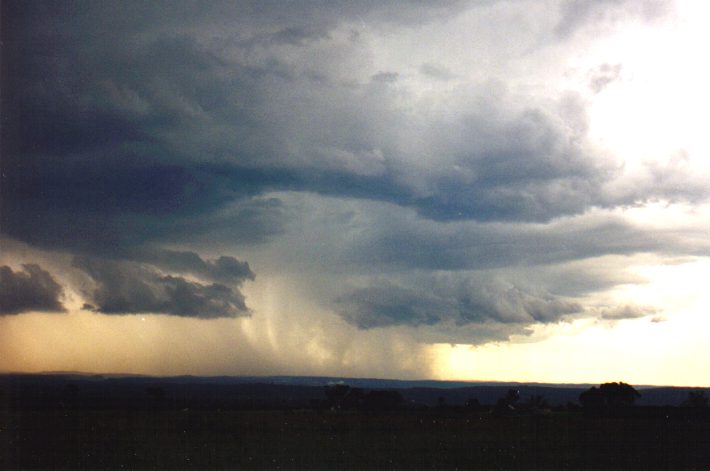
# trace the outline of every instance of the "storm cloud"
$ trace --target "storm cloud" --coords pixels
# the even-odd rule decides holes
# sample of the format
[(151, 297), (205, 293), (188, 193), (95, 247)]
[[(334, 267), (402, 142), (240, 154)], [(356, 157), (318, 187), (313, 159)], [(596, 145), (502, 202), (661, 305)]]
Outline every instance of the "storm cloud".
[[(198, 236), (229, 223), (216, 216), (233, 204), (254, 206), (260, 195), (283, 190), (383, 201), (415, 209), (420, 216), (437, 221), (460, 220), (545, 222), (561, 216), (581, 214), (593, 207), (613, 207), (671, 193), (659, 180), (670, 178), (653, 172), (632, 191), (608, 192), (605, 185), (619, 176), (620, 168), (591, 145), (569, 123), (569, 116), (543, 102), (518, 95), (502, 83), (478, 82), (442, 98), (441, 107), (414, 109), (402, 104), (415, 95), (407, 75), (380, 70), (372, 64), (373, 44), (359, 33), (358, 19), (366, 18), (375, 31), (439, 21), (461, 10), (461, 4), (417, 5), (405, 15), (388, 8), (305, 5), (314, 17), (268, 3), (260, 8), (214, 3), (197, 14), (188, 4), (176, 4), (166, 16), (158, 6), (111, 7), (111, 16), (95, 5), (6, 2), (3, 33), (5, 57), (3, 109), (8, 118), (3, 133), (2, 231), (13, 237), (49, 247), (108, 252), (125, 247)], [(244, 223), (229, 228), (235, 240), (263, 240), (280, 231), (283, 223), (256, 213), (243, 213)], [(565, 15), (586, 19), (597, 7), (564, 7)], [(244, 11), (232, 28), (225, 29), (224, 14)], [(435, 81), (442, 78), (429, 63), (416, 65)], [(484, 16), (499, 5), (483, 3), (478, 6)], [(694, 193), (675, 193), (684, 198), (697, 197), (702, 187), (694, 185)], [(212, 220), (210, 227), (193, 224), (198, 217)], [(572, 27), (580, 20), (562, 19)], [(114, 26), (103, 25), (109, 16)]]
[(135, 254), (138, 258), (170, 271), (187, 272), (213, 280), (240, 284), (246, 280), (254, 280), (255, 275), (251, 270), (248, 263), (229, 256), (221, 256), (215, 259), (209, 260), (202, 259), (197, 253), (188, 251), (161, 250)]
[(0, 266), (0, 314), (17, 314), (30, 311), (62, 312), (66, 310), (61, 302), (62, 288), (50, 273), (35, 264), (23, 264), (22, 270), (14, 271), (10, 266)]
[[(417, 287), (401, 287), (386, 281), (374, 286), (358, 289), (338, 299), (337, 304), (344, 319), (364, 329), (395, 325), (431, 325), (441, 323), (453, 323), (457, 325), (480, 323), (523, 324), (556, 322), (566, 315), (577, 313), (582, 309), (580, 305), (543, 292), (539, 293), (528, 292), (518, 286), (499, 280), (491, 280), (483, 283), (457, 276), (447, 276), (433, 279)], [(422, 289), (422, 285), (431, 287)]]
[[(2, 1), (3, 78), (0, 177), (0, 241), (13, 241), (1, 256), (3, 312), (60, 311), (73, 304), (86, 306), (81, 315), (108, 323), (156, 314), (167, 326), (187, 322), (206, 330), (227, 319), (242, 328), (257, 352), (267, 344), (275, 358), (297, 350), (334, 365), (349, 365), (354, 351), (393, 337), (404, 345), (459, 342), (479, 345), (585, 319), (614, 322), (668, 313), (654, 304), (614, 297), (626, 287), (647, 283), (640, 266), (702, 259), (710, 254), (706, 230), (710, 218), (697, 208), (708, 202), (710, 174), (699, 167), (704, 157), (680, 140), (658, 154), (618, 152), (599, 128), (604, 116), (617, 115), (615, 95), (649, 77), (617, 49), (598, 42), (630, 26), (643, 31), (674, 17), (674, 1), (564, 0), (401, 2), (304, 1), (300, 2), (30, 2)], [(639, 97), (649, 116), (676, 116)]]
[(118, 262), (82, 257), (76, 257), (73, 262), (74, 266), (85, 272), (95, 284), (95, 288), (88, 293), (90, 301), (86, 306), (104, 314), (120, 314), (155, 313), (189, 317), (206, 318), (233, 317), (248, 315), (248, 311), (244, 297), (239, 291), (218, 283), (205, 284), (188, 280), (184, 277), (162, 274), (144, 265), (128, 262)]

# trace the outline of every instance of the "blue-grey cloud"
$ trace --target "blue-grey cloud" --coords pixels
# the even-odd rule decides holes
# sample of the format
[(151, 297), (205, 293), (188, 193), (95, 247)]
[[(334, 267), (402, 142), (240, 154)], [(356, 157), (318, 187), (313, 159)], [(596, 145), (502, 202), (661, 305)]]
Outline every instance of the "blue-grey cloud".
[(246, 280), (254, 280), (255, 276), (248, 263), (229, 256), (223, 256), (210, 260), (204, 260), (196, 252), (160, 249), (137, 251), (131, 255), (136, 259), (156, 266), (170, 272), (176, 272), (187, 273), (215, 281), (240, 284)]
[[(693, 236), (688, 237), (671, 230), (651, 231), (618, 217), (604, 216), (596, 217), (564, 218), (548, 224), (454, 222), (436, 224), (393, 211), (384, 211), (370, 220), (367, 231), (355, 231), (347, 246), (343, 247), (339, 256), (349, 263), (367, 270), (385, 271), (420, 270), (478, 270), (511, 267), (521, 268), (550, 265), (610, 255), (630, 255), (642, 253), (659, 253), (673, 256), (686, 255), (704, 255), (710, 252), (710, 244)], [(371, 215), (377, 211), (370, 210)]]
[[(452, 113), (453, 119), (405, 114), (395, 105), (400, 92), (391, 87), (399, 72), (385, 70), (365, 77), (344, 77), (345, 70), (358, 70), (347, 58), (366, 54), (368, 46), (354, 36), (342, 40), (333, 36), (344, 21), (381, 21), (402, 24), (430, 21), (460, 10), (460, 4), (409, 5), (405, 12), (366, 3), (327, 5), (317, 2), (296, 6), (212, 3), (199, 12), (189, 3), (119, 6), (110, 5), (5, 2), (3, 15), (4, 71), (2, 102), (4, 116), (0, 225), (4, 234), (39, 245), (98, 252), (199, 236), (206, 230), (221, 231), (218, 215), (232, 204), (247, 205), (271, 191), (286, 190), (383, 201), (415, 209), (420, 216), (437, 221), (463, 220), (544, 222), (565, 215), (580, 214), (593, 207), (609, 207), (673, 193), (674, 189), (656, 185), (655, 177), (641, 188), (615, 196), (604, 193), (604, 186), (619, 170), (598, 155), (557, 115), (534, 105), (520, 109), (513, 98), (482, 85), (477, 107)], [(229, 229), (234, 241), (263, 240), (280, 231), (284, 221), (257, 211)], [(333, 48), (333, 57), (322, 60), (318, 51), (324, 44)], [(407, 144), (408, 135), (418, 136), (423, 145), (418, 149)], [(681, 198), (693, 197), (699, 188), (681, 193)], [(196, 219), (211, 220), (210, 228), (200, 226)]]
[(61, 312), (66, 310), (61, 301), (63, 289), (51, 274), (36, 264), (23, 264), (22, 270), (14, 271), (8, 266), (0, 266), (0, 315), (7, 314), (17, 314), (32, 311), (38, 311)]
[(205, 284), (189, 280), (183, 277), (160, 273), (150, 266), (129, 262), (120, 262), (84, 257), (75, 257), (73, 264), (88, 275), (96, 286), (88, 292), (89, 304), (98, 312), (109, 314), (123, 314), (154, 313), (207, 319), (211, 318), (244, 316), (249, 314), (244, 297), (240, 291), (219, 283)]
[(373, 284), (344, 294), (336, 300), (336, 308), (344, 319), (364, 329), (396, 325), (409, 325), (414, 326), (447, 323), (462, 325), (483, 323), (516, 324), (546, 323), (558, 321), (565, 316), (581, 312), (583, 307), (575, 302), (539, 289), (534, 290), (502, 280), (482, 280), (478, 277), (468, 277), (464, 275), (432, 276), (423, 280), (405, 281), (405, 286), (386, 280), (373, 280)]
[[(194, 247), (245, 246), (272, 241), (304, 216), (273, 194), (283, 192), (392, 207), (392, 218), (362, 217), (353, 237), (331, 244), (341, 251), (327, 261), (352, 272), (460, 271), (540, 266), (611, 254), (699, 250), (679, 242), (674, 234), (652, 234), (616, 217), (588, 222), (581, 216), (599, 208), (613, 208), (659, 198), (696, 201), (708, 196), (703, 182), (686, 185), (683, 166), (648, 167), (648, 178), (629, 188), (610, 190), (608, 185), (624, 170), (587, 141), (584, 103), (567, 93), (558, 104), (514, 93), (504, 82), (482, 80), (457, 89), (445, 112), (401, 104), (417, 102), (408, 80), (432, 80), (443, 87), (459, 77), (434, 60), (404, 67), (387, 63), (375, 65), (370, 35), (442, 21), (464, 8), (486, 8), (496, 2), (376, 4), (369, 2), (209, 2), (60, 3), (7, 1), (2, 4), (3, 51), (0, 232), (30, 244), (80, 255), (76, 263), (97, 285), (87, 295), (99, 311), (109, 313), (155, 312), (198, 317), (240, 316), (248, 312), (239, 286), (255, 276), (247, 262), (226, 256), (205, 260)], [(395, 280), (352, 289), (339, 298), (339, 313), (358, 327), (484, 322), (521, 325), (554, 321), (578, 309), (578, 302), (564, 298), (605, 284), (577, 277), (579, 284), (567, 292), (458, 283), (458, 288), (426, 290), (423, 284)], [(556, 31), (541, 32), (564, 42), (601, 16), (655, 15), (640, 2), (550, 2), (561, 15)], [(591, 86), (600, 90), (620, 72), (613, 67), (592, 77)]]

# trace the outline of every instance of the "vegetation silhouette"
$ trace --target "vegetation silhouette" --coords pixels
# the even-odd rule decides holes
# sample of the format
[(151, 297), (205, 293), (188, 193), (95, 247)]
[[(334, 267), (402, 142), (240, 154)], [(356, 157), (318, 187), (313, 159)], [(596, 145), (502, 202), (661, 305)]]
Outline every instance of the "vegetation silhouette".
[(364, 392), (361, 388), (353, 387), (343, 384), (338, 384), (334, 385), (328, 386), (325, 389), (325, 394), (326, 398), (325, 403), (325, 407), (333, 411), (350, 410), (356, 410), (362, 407), (364, 396)]
[(637, 399), (641, 397), (641, 394), (629, 384), (622, 382), (612, 382), (602, 384), (598, 387), (592, 387), (579, 395), (579, 400), (586, 415), (607, 415), (616, 413), (621, 409), (632, 406)]
[(363, 410), (370, 412), (391, 412), (399, 410), (404, 403), (404, 399), (401, 393), (395, 390), (371, 390), (363, 397)]
[(404, 398), (400, 392), (395, 390), (379, 390), (377, 389), (365, 392), (363, 389), (342, 384), (338, 384), (325, 387), (325, 408), (334, 411), (352, 411), (375, 412), (390, 412), (399, 410), (404, 403)]
[(673, 396), (654, 396), (653, 389), (644, 389), (643, 402), (637, 390), (625, 383), (606, 383), (592, 388), (494, 385), (461, 388), (381, 387), (365, 381), (349, 385), (342, 383), (325, 386), (308, 377), (306, 386), (264, 381), (238, 383), (220, 378), (104, 378), (56, 376), (0, 376), (0, 469), (393, 469), (630, 469), (669, 468), (710, 469), (710, 410), (705, 389), (673, 388)]
[(516, 389), (509, 389), (507, 393), (503, 396), (499, 398), (497, 402), (493, 411), (493, 415), (498, 417), (505, 416), (515, 415), (517, 411), (516, 405), (520, 398), (520, 392)]
[(700, 408), (708, 408), (708, 398), (704, 391), (688, 391), (688, 398), (681, 405), (685, 407)]

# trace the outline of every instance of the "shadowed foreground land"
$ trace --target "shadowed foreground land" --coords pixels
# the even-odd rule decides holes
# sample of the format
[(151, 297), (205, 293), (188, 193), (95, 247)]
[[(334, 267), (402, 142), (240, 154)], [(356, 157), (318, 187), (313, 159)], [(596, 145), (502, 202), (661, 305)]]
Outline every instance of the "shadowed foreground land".
[(673, 468), (707, 468), (710, 464), (710, 423), (703, 421), (583, 418), (580, 414), (560, 412), (536, 417), (495, 418), (490, 416), (446, 417), (412, 414), (380, 415), (332, 414), (301, 414), (282, 411), (155, 411), (107, 411), (39, 412), (35, 411), (2, 417), (3, 468), (50, 468), (59, 467), (89, 469), (102, 468), (239, 468), (244, 467), (295, 468), (635, 468), (640, 469)]
[[(337, 411), (321, 407), (301, 407), (317, 390), (322, 398), (324, 389), (276, 388), (289, 393), (290, 406), (264, 407), (264, 403), (245, 406), (246, 395), (237, 402), (230, 402), (238, 391), (254, 388), (264, 397), (269, 388), (205, 387), (201, 389), (171, 389), (164, 383), (163, 395), (154, 393), (155, 389), (133, 386), (133, 380), (67, 383), (62, 380), (30, 383), (13, 381), (0, 406), (0, 469), (176, 469), (255, 468), (383, 469), (394, 468), (437, 469), (532, 469), (609, 469), (710, 469), (710, 419), (707, 412), (676, 407), (634, 408), (637, 412), (623, 417), (586, 417), (580, 409), (563, 407), (537, 414), (496, 417), (487, 406), (471, 409), (456, 406), (402, 407), (392, 411)], [(102, 390), (101, 399), (90, 396), (93, 383), (97, 388), (109, 385), (115, 397)]]

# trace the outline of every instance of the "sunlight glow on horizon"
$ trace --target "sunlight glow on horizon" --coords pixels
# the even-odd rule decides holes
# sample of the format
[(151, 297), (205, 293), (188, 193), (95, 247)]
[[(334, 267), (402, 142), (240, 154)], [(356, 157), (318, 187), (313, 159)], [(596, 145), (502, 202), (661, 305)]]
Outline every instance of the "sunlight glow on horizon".
[(619, 303), (626, 297), (645, 303), (673, 306), (668, 312), (662, 312), (637, 319), (611, 321), (583, 319), (546, 326), (536, 326), (535, 331), (530, 337), (513, 338), (510, 342), (489, 343), (481, 346), (440, 344), (433, 345), (432, 350), (438, 359), (436, 369), (439, 379), (557, 383), (597, 383), (609, 381), (621, 381), (645, 385), (710, 386), (710, 374), (704, 366), (707, 358), (707, 343), (706, 334), (710, 329), (710, 295), (705, 287), (710, 275), (710, 261), (699, 260), (678, 265), (647, 266), (637, 269), (650, 279), (647, 284), (629, 285), (619, 291)]

